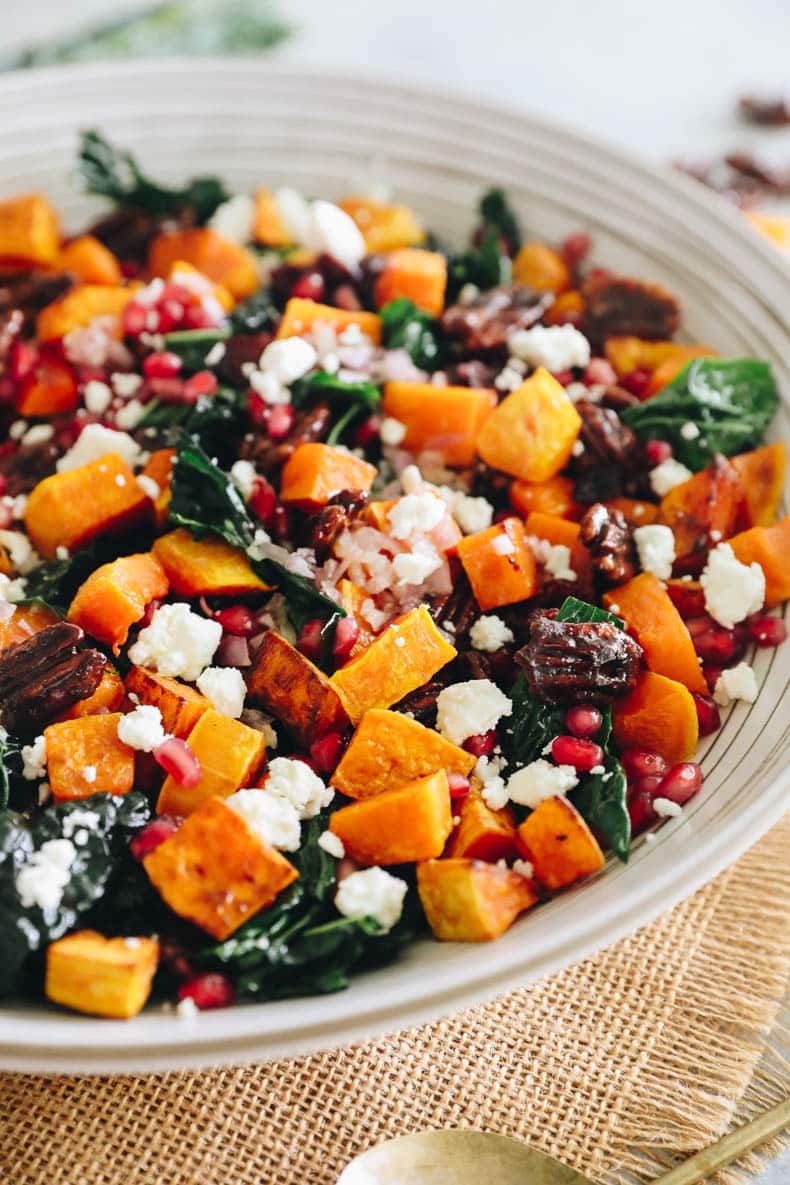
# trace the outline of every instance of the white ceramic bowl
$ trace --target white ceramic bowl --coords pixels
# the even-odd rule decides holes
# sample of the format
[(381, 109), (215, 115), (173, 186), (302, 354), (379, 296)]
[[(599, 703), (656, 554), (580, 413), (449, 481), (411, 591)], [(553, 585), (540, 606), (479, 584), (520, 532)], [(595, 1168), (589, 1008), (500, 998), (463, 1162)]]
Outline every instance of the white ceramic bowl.
[[(311, 74), (247, 60), (189, 61), (55, 69), (0, 78), (0, 194), (44, 189), (76, 227), (92, 208), (73, 183), (75, 131), (93, 124), (138, 153), (153, 173), (179, 181), (196, 172), (222, 174), (237, 190), (286, 181), (309, 193), (338, 196), (373, 179), (391, 181), (399, 197), (416, 206), (426, 223), (459, 240), (469, 228), (479, 193), (493, 183), (507, 187), (528, 231), (551, 240), (581, 227), (593, 233), (599, 260), (630, 273), (662, 280), (684, 299), (687, 333), (730, 354), (754, 354), (771, 362), (786, 398), (773, 433), (788, 438), (790, 270), (725, 204), (678, 175), (637, 163), (609, 147), (525, 115), (457, 97), (357, 79)], [(638, 842), (628, 867), (611, 860), (600, 875), (522, 919), (504, 938), (486, 947), (420, 942), (395, 965), (358, 978), (345, 993), (282, 1003), (249, 1005), (203, 1014), (191, 1026), (155, 1008), (126, 1023), (87, 1018), (44, 1007), (4, 1005), (0, 1010), (0, 1068), (42, 1071), (144, 1071), (269, 1058), (347, 1042), (427, 1020), (532, 981), (588, 955), (661, 912), (720, 871), (782, 815), (786, 799), (790, 759), (785, 692), (790, 649), (758, 652), (755, 665), (762, 692), (754, 706), (737, 705), (705, 751), (703, 792), (649, 844)]]

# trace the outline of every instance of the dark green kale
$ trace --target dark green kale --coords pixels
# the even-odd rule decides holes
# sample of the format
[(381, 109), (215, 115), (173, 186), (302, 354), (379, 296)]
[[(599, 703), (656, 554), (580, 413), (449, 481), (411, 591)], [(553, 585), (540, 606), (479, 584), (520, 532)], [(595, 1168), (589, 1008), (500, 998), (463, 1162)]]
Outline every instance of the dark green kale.
[(194, 404), (176, 403), (162, 403), (153, 399), (147, 406), (145, 412), (136, 429), (153, 428), (162, 434), (162, 445), (175, 446), (182, 435), (186, 434), (204, 448), (210, 448), (219, 461), (230, 465), (237, 458), (240, 441), (248, 427), (246, 394), (221, 386), (213, 396), (200, 396)]
[(511, 273), (511, 262), (508, 256), (503, 254), (501, 248), (501, 237), (496, 229), (490, 228), (485, 234), (480, 245), (458, 254), (452, 254), (448, 257), (447, 304), (453, 303), (461, 290), (466, 284), (472, 284), (484, 291), (510, 281)]
[(188, 374), (207, 368), (206, 358), (213, 347), (220, 343), (224, 343), (231, 334), (227, 325), (215, 328), (174, 331), (165, 335), (165, 349), (177, 355), (182, 360), (182, 373)]
[(262, 289), (236, 306), (230, 315), (229, 322), (231, 334), (249, 335), (274, 330), (280, 319), (281, 313), (272, 300), (271, 294), (268, 289)]
[(382, 340), (385, 347), (390, 349), (401, 348), (406, 349), (415, 365), (424, 370), (431, 371), (436, 370), (441, 362), (441, 348), (436, 323), (426, 312), (419, 310), (409, 298), (403, 297), (384, 305), (380, 312), (382, 324)]
[(488, 230), (493, 230), (506, 240), (510, 255), (516, 254), (521, 245), (522, 237), (519, 222), (503, 190), (497, 187), (486, 192), (481, 199), (479, 207), (482, 225)]
[(292, 388), (292, 404), (298, 408), (313, 400), (322, 399), (333, 405), (337, 404), (342, 410), (334, 421), (326, 440), (326, 444), (335, 445), (341, 442), (346, 431), (359, 417), (372, 415), (380, 407), (381, 395), (379, 387), (371, 381), (346, 381), (324, 371), (318, 371), (297, 381)]

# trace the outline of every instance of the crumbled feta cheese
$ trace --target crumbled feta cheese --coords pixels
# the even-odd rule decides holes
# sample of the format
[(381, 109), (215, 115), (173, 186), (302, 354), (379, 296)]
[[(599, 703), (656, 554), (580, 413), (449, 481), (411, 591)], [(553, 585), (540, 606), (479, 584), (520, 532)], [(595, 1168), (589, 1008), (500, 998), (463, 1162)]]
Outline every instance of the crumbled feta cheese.
[(301, 832), (299, 816), (294, 806), (287, 798), (271, 792), (267, 789), (241, 789), (225, 799), (225, 804), (243, 818), (253, 832), (265, 843), (275, 848), (287, 851), (295, 851), (299, 849)]
[(246, 686), (241, 671), (234, 667), (209, 667), (204, 670), (197, 679), (197, 687), (211, 702), (214, 708), (218, 713), (235, 719), (239, 718), (243, 709), (246, 692)]
[(251, 196), (244, 194), (236, 194), (218, 206), (207, 223), (210, 228), (227, 240), (242, 246), (250, 242), (252, 238), (255, 219), (255, 201)]
[(709, 553), (706, 565), (700, 577), (700, 582), (704, 592), (706, 610), (720, 625), (730, 628), (762, 608), (765, 598), (765, 575), (760, 565), (754, 562), (747, 566), (738, 560), (729, 544), (721, 543)]
[(69, 559), (70, 555), (69, 549), (63, 545), (58, 545), (56, 548), (56, 559), (63, 561)]
[(363, 235), (352, 218), (338, 206), (328, 201), (316, 200), (311, 203), (308, 222), (302, 237), (302, 244), (318, 253), (325, 252), (349, 269), (354, 269), (368, 252)]
[(553, 373), (578, 367), (586, 367), (590, 360), (590, 344), (584, 335), (572, 325), (548, 326), (537, 325), (531, 328), (515, 330), (508, 338), (508, 348), (511, 354), (534, 367), (542, 366)]
[(261, 528), (257, 528), (255, 531), (252, 544), (248, 548), (248, 554), (251, 559), (258, 561), (267, 558), (268, 553), (267, 549), (271, 543), (271, 539), (267, 532)]
[(335, 905), (339, 913), (351, 919), (374, 918), (385, 932), (391, 930), (401, 917), (408, 886), (406, 882), (377, 866), (369, 868), (352, 873), (341, 881), (335, 896)]
[(54, 839), (44, 842), (40, 849), (31, 853), (16, 873), (15, 886), (23, 908), (37, 907), (45, 912), (55, 911), (59, 907), (64, 890), (69, 880), (69, 873), (77, 853), (73, 843), (67, 839)]
[(26, 582), (24, 578), (15, 579), (11, 579), (4, 574), (0, 573), (0, 601), (4, 601), (10, 603), (16, 603), (22, 600), (26, 597)]
[(11, 505), (14, 519), (20, 521), (24, 518), (28, 502), (28, 495), (24, 494), (20, 494), (11, 499)]
[(481, 794), (487, 806), (493, 810), (502, 809), (508, 803), (508, 792), (500, 771), (504, 768), (505, 762), (502, 758), (481, 756), (476, 763), (473, 773), (481, 782)]
[(265, 787), (267, 792), (286, 799), (293, 807), (301, 819), (311, 819), (332, 802), (335, 790), (327, 785), (305, 762), (286, 758), (276, 758), (269, 763)]
[(396, 576), (399, 585), (421, 585), (435, 571), (442, 565), (443, 560), (436, 550), (426, 547), (424, 551), (414, 551), (396, 555), (392, 563), (392, 568)]
[[(87, 829), (88, 832), (97, 830), (101, 821), (98, 812), (78, 807), (64, 816), (62, 825), (64, 838), (70, 838), (79, 829)], [(93, 781), (96, 777), (86, 780)], [(96, 767), (84, 767), (95, 769)]]
[(399, 540), (407, 540), (426, 533), (436, 527), (446, 513), (446, 508), (442, 500), (430, 491), (414, 494), (408, 494), (398, 499), (388, 512), (387, 516), (392, 536)]
[(459, 527), (466, 534), (474, 534), (487, 529), (493, 521), (494, 507), (488, 500), (481, 496), (474, 497), (453, 489), (448, 486), (440, 486), (437, 491), (445, 502)]
[(507, 365), (495, 376), (494, 385), (497, 390), (508, 393), (517, 389), (523, 383), (523, 374), (517, 369), (511, 365)]
[(40, 556), (35, 551), (27, 535), (21, 532), (3, 529), (0, 532), (0, 544), (7, 552), (14, 569), (21, 574), (25, 575), (41, 565), (42, 561)]
[(684, 465), (671, 457), (649, 471), (649, 479), (653, 492), (661, 498), (678, 485), (692, 478), (692, 472)]
[(475, 649), (488, 652), (494, 652), (506, 644), (514, 640), (513, 632), (499, 616), (491, 614), (480, 618), (472, 625), (469, 636), (472, 645)]
[(538, 759), (514, 773), (509, 779), (507, 785), (508, 796), (514, 802), (535, 809), (544, 799), (564, 795), (578, 784), (577, 772), (572, 765), (554, 765), (542, 759)]
[(370, 598), (366, 598), (362, 603), (360, 607), (359, 613), (375, 632), (380, 631), (389, 619), (389, 615), (377, 608), (374, 601)]
[(700, 428), (692, 421), (687, 421), (680, 427), (680, 434), (683, 439), (690, 441), (697, 439), (700, 434)]
[(21, 753), (23, 764), (22, 774), (25, 779), (31, 781), (44, 777), (46, 770), (47, 755), (46, 746), (46, 739), (44, 735), (38, 735), (31, 744), (22, 746)]
[(270, 342), (261, 354), (258, 365), (260, 370), (276, 379), (281, 385), (288, 386), (305, 375), (316, 365), (317, 353), (310, 343), (299, 337), (290, 337)]
[(395, 447), (401, 444), (405, 437), (407, 432), (407, 428), (405, 424), (393, 417), (386, 416), (382, 420), (380, 426), (380, 435), (381, 443), (386, 446)]
[(652, 800), (653, 809), (658, 818), (679, 817), (682, 813), (682, 806), (679, 804), (665, 797), (657, 797)]
[(112, 390), (107, 383), (97, 380), (91, 380), (85, 384), (83, 391), (83, 399), (86, 409), (95, 415), (102, 415), (107, 409), (112, 399)]
[(54, 433), (54, 427), (50, 424), (38, 424), (29, 428), (22, 438), (21, 443), (27, 446), (33, 446), (45, 443), (53, 437)]
[(318, 846), (332, 856), (338, 859), (342, 859), (345, 854), (345, 848), (343, 842), (339, 836), (326, 829), (319, 837), (318, 841)]
[(158, 498), (161, 492), (160, 487), (156, 481), (150, 477), (144, 474), (138, 476), (136, 480), (145, 495), (154, 501)]
[(585, 450), (585, 446), (583, 442), (579, 439), (574, 442), (571, 452), (573, 456), (578, 458), (584, 454)]
[(292, 243), (304, 244), (307, 233), (310, 219), (310, 206), (306, 199), (295, 189), (288, 187), (281, 187), (273, 195), (275, 207), (279, 218), (283, 223)]
[(196, 614), (184, 602), (161, 606), (154, 614), (151, 624), (140, 631), (137, 640), (128, 652), (129, 660), (136, 665), (153, 668), (163, 675), (182, 678), (192, 683), (210, 663), (222, 637), (222, 628), (219, 623)]
[(88, 783), (92, 783), (96, 781), (97, 773), (97, 769), (95, 765), (85, 765), (81, 771), (83, 779)]
[(215, 343), (206, 354), (204, 358), (204, 365), (210, 368), (217, 366), (223, 359), (226, 353), (226, 346), (224, 342), (220, 340)]
[(24, 420), (15, 420), (10, 426), (8, 430), (9, 437), (13, 440), (19, 440), (24, 436), (28, 429), (28, 423)]
[(244, 460), (238, 460), (232, 466), (230, 470), (230, 476), (234, 484), (238, 489), (245, 501), (249, 500), (253, 492), (256, 478), (256, 471), (254, 465), (248, 461)]
[(166, 736), (163, 726), (161, 711), (154, 705), (139, 705), (131, 712), (122, 716), (118, 722), (117, 734), (121, 742), (138, 751), (151, 752), (164, 742)]
[(480, 288), (475, 284), (471, 282), (467, 282), (462, 287), (458, 294), (458, 302), (463, 305), (468, 305), (473, 303), (480, 294)]
[(178, 1002), (175, 1008), (175, 1013), (181, 1023), (191, 1023), (195, 1021), (199, 1014), (199, 1010), (195, 1001), (192, 997), (186, 996)]
[(132, 430), (137, 426), (144, 415), (146, 410), (145, 405), (139, 400), (132, 398), (121, 408), (115, 414), (115, 423), (118, 428), (125, 431)]
[(512, 701), (489, 679), (478, 679), (452, 685), (440, 691), (437, 701), (437, 730), (447, 739), (459, 745), (470, 736), (483, 733), (495, 728), (501, 718), (512, 713)]
[(111, 373), (110, 380), (113, 391), (119, 398), (125, 399), (129, 399), (136, 394), (142, 384), (143, 380), (142, 376), (135, 373), (117, 372)]
[(745, 662), (741, 662), (736, 666), (722, 671), (716, 682), (714, 690), (714, 700), (721, 706), (725, 707), (735, 700), (742, 700), (748, 703), (753, 703), (758, 697), (758, 686), (753, 668)]
[(254, 369), (247, 376), (251, 387), (269, 405), (281, 405), (290, 403), (290, 392), (287, 386), (284, 386), (275, 374)]
[(572, 581), (577, 579), (577, 574), (571, 566), (571, 550), (566, 544), (551, 545), (545, 560), (545, 566), (546, 572), (558, 580)]
[(106, 428), (99, 424), (89, 424), (82, 431), (76, 442), (58, 461), (56, 467), (59, 472), (69, 471), (87, 464), (109, 454), (119, 454), (132, 468), (138, 462), (141, 450), (137, 442), (125, 432)]
[(403, 493), (407, 495), (417, 494), (422, 492), (426, 489), (426, 484), (419, 469), (416, 465), (409, 465), (403, 471), (400, 476), (401, 486)]
[(675, 542), (674, 535), (670, 527), (659, 524), (652, 524), (636, 528), (633, 533), (641, 567), (645, 571), (651, 573), (659, 580), (667, 580), (671, 577), (673, 564), (675, 559)]
[(534, 866), (528, 861), (521, 859), (516, 859), (513, 863), (512, 870), (526, 879), (532, 879), (534, 876)]

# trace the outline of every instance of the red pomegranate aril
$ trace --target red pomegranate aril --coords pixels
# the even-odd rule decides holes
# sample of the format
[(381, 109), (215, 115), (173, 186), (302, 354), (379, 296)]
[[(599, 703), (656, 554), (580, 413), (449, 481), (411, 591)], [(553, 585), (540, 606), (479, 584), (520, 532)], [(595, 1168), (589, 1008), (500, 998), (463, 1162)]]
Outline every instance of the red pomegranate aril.
[(617, 384), (617, 374), (610, 362), (606, 358), (595, 357), (590, 360), (584, 372), (584, 382), (589, 385), (602, 385), (611, 386)]
[(247, 393), (247, 407), (252, 423), (258, 426), (262, 426), (266, 421), (268, 417), (269, 411), (268, 405), (258, 393), (251, 389)]
[(706, 614), (705, 615), (691, 617), (685, 620), (685, 624), (688, 631), (692, 638), (696, 637), (714, 626), (713, 619)]
[(662, 780), (662, 775), (655, 774), (641, 777), (636, 779), (628, 785), (627, 795), (629, 798), (638, 796), (641, 794), (648, 794), (654, 797), (657, 792)]
[(564, 261), (569, 268), (574, 269), (584, 260), (591, 250), (592, 242), (590, 235), (585, 232), (577, 232), (568, 236), (561, 244), (560, 252)]
[(781, 618), (768, 615), (753, 617), (748, 623), (748, 632), (751, 640), (759, 646), (768, 648), (780, 645), (787, 637), (787, 627)]
[(205, 329), (217, 327), (218, 322), (218, 318), (206, 309), (200, 303), (190, 304), (185, 310), (183, 316), (183, 326), (188, 329)]
[(304, 656), (315, 662), (319, 662), (323, 656), (324, 646), (323, 630), (326, 623), (321, 619), (313, 619), (304, 624), (297, 638), (297, 648)]
[(577, 705), (567, 711), (565, 717), (565, 724), (571, 734), (575, 737), (587, 740), (595, 736), (600, 729), (603, 721), (602, 713), (598, 708), (586, 705)]
[(150, 398), (155, 398), (161, 403), (174, 404), (187, 402), (184, 397), (184, 380), (177, 377), (161, 378), (149, 379), (142, 390), (143, 393), (147, 393)]
[(653, 806), (653, 795), (648, 792), (642, 792), (628, 798), (627, 807), (630, 820), (632, 834), (636, 835), (654, 824), (657, 820), (657, 816)]
[(341, 284), (335, 288), (332, 298), (332, 304), (336, 307), (348, 311), (357, 311), (361, 309), (361, 304), (353, 287), (349, 284)]
[(658, 753), (644, 749), (636, 748), (631, 748), (623, 751), (619, 757), (629, 781), (635, 781), (641, 778), (654, 775), (663, 776), (667, 768), (666, 760)]
[(189, 402), (195, 402), (199, 397), (213, 395), (218, 390), (218, 381), (215, 375), (209, 369), (196, 372), (184, 382), (184, 397)]
[(142, 269), (140, 263), (133, 260), (120, 260), (119, 264), (122, 276), (126, 279), (135, 279), (139, 276)]
[(126, 305), (122, 315), (122, 329), (125, 336), (137, 337), (147, 329), (147, 321), (150, 310), (145, 306), (132, 302)]
[(602, 748), (592, 741), (571, 736), (563, 735), (555, 738), (552, 743), (551, 752), (553, 759), (560, 765), (570, 765), (579, 772), (588, 772), (595, 767), (602, 765), (604, 756)]
[(381, 421), (381, 417), (373, 415), (369, 417), (358, 426), (355, 432), (354, 438), (355, 446), (363, 449), (371, 445), (379, 439)]
[(233, 1004), (235, 996), (234, 988), (229, 978), (223, 974), (214, 972), (200, 974), (185, 982), (179, 986), (177, 993), (179, 1001), (191, 999), (199, 1010), (207, 1010), (217, 1008), (227, 1007)]
[(334, 657), (339, 660), (349, 657), (354, 646), (359, 639), (360, 631), (359, 622), (352, 616), (346, 616), (337, 622), (333, 647)]
[(130, 842), (130, 852), (135, 860), (140, 861), (162, 843), (173, 835), (178, 829), (183, 821), (181, 817), (166, 814), (162, 814), (149, 822)]
[(713, 625), (706, 630), (697, 634), (693, 638), (694, 647), (697, 654), (704, 662), (714, 663), (721, 666), (726, 666), (742, 654), (745, 647), (734, 631), (721, 626)]
[(36, 345), (29, 342), (15, 341), (11, 348), (9, 358), (9, 373), (14, 382), (19, 382), (32, 372), (38, 361), (38, 351)]
[(710, 689), (714, 689), (722, 673), (723, 668), (716, 664), (710, 664), (704, 663), (702, 669), (703, 675)]
[(288, 539), (291, 535), (292, 523), (292, 517), (289, 508), (281, 504), (277, 504), (272, 513), (269, 525), (271, 532), (275, 539), (280, 540)]
[(308, 272), (296, 280), (291, 290), (291, 296), (295, 298), (307, 299), (319, 302), (325, 295), (326, 287), (323, 277), (319, 272)]
[[(675, 607), (688, 626), (690, 621), (696, 621), (709, 622), (710, 620), (705, 613), (705, 598), (703, 589), (689, 581), (667, 583), (666, 590)], [(696, 632), (700, 632), (706, 626), (702, 625)]]
[(656, 797), (664, 797), (677, 804), (682, 805), (689, 801), (700, 789), (703, 781), (703, 776), (701, 768), (698, 763), (689, 761), (676, 764), (665, 774), (660, 783)]
[(172, 298), (162, 300), (157, 306), (154, 315), (158, 317), (158, 332), (165, 334), (182, 326), (188, 305)]
[(261, 630), (260, 624), (251, 609), (243, 605), (232, 605), (213, 614), (214, 618), (219, 622), (226, 633), (246, 638), (251, 638)]
[(326, 774), (332, 773), (337, 765), (345, 745), (343, 735), (336, 731), (331, 731), (313, 743), (310, 747), (310, 757), (313, 764), (319, 773)]
[(166, 379), (176, 377), (179, 373), (183, 365), (182, 360), (178, 355), (171, 351), (157, 351), (145, 357), (142, 364), (142, 368), (145, 376), (151, 379)]
[(647, 460), (651, 466), (655, 467), (670, 459), (673, 454), (673, 449), (669, 442), (662, 440), (649, 440), (645, 445), (645, 453)]
[(717, 731), (721, 724), (719, 708), (714, 699), (710, 696), (695, 692), (692, 693), (697, 713), (700, 738), (709, 735)]
[(470, 792), (470, 783), (468, 778), (461, 774), (456, 772), (450, 772), (447, 777), (451, 800), (456, 800), (464, 797)]
[(266, 419), (266, 427), (269, 437), (276, 441), (284, 439), (292, 429), (294, 421), (294, 410), (290, 404), (281, 404), (271, 408)]
[(188, 744), (179, 737), (169, 737), (153, 751), (154, 760), (180, 785), (188, 788), (196, 785), (200, 782), (202, 774), (200, 763)]
[(476, 757), (489, 756), (494, 752), (499, 740), (496, 730), (490, 730), (483, 734), (475, 734), (467, 738), (463, 743), (462, 748)]
[(641, 400), (646, 397), (651, 379), (651, 372), (646, 368), (639, 367), (619, 379), (619, 385)]
[(553, 372), (554, 379), (563, 386), (567, 386), (574, 381), (573, 371), (569, 369), (565, 369), (557, 372)]
[(141, 629), (150, 625), (154, 615), (162, 603), (162, 598), (155, 598), (148, 603), (145, 608), (141, 619), (139, 625)]
[(257, 478), (253, 485), (253, 491), (249, 499), (249, 508), (264, 524), (268, 524), (271, 520), (277, 505), (277, 498), (275, 490), (267, 480), (262, 478)]

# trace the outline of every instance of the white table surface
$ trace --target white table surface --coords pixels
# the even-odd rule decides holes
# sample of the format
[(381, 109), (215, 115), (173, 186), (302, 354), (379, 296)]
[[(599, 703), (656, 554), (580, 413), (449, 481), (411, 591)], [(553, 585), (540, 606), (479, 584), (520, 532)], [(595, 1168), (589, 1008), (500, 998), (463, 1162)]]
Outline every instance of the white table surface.
[[(733, 147), (755, 148), (768, 157), (790, 163), (790, 131), (758, 131), (737, 123), (734, 112), (736, 98), (743, 93), (790, 93), (790, 0), (664, 0), (660, 5), (642, 0), (488, 0), (484, 3), (453, 0), (279, 0), (279, 12), (294, 28), (294, 37), (276, 53), (280, 58), (302, 64), (378, 72), (393, 79), (451, 86), (518, 105), (580, 127), (651, 159), (703, 158)], [(56, 37), (94, 20), (139, 6), (134, 0), (34, 0), (23, 7), (17, 0), (0, 0), (3, 57), (43, 37)], [(774, 1163), (755, 1185), (789, 1185), (790, 1152)]]

